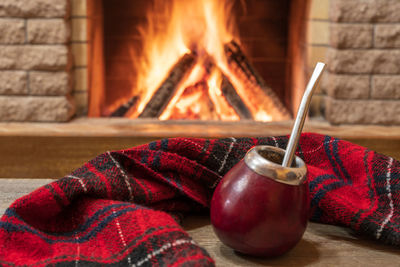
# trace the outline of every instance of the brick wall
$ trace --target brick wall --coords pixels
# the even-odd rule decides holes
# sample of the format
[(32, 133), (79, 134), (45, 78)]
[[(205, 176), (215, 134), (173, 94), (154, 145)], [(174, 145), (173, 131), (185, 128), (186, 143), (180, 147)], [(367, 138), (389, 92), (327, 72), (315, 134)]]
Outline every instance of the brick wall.
[(69, 15), (69, 9), (68, 0), (0, 0), (0, 121), (68, 121), (74, 113), (75, 107), (69, 96), (71, 89), (71, 78), (70, 71), (71, 63), (68, 46), (70, 38)]
[(325, 102), (325, 118), (333, 124), (353, 123), (362, 124), (400, 124), (400, 74), (400, 1), (396, 0), (330, 0), (330, 33), (329, 48), (327, 52), (326, 59), (329, 74), (327, 80), (324, 84), (326, 97)]

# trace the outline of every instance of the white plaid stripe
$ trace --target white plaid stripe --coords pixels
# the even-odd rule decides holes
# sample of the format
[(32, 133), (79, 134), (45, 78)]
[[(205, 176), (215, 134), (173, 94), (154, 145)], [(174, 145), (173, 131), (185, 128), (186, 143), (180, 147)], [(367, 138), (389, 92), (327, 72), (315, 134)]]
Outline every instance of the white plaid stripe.
[(219, 174), (223, 169), (227, 161), (227, 159), (232, 150), (233, 147), (236, 142), (236, 139), (232, 137), (231, 140), (232, 138), (232, 143), (231, 143), (227, 152), (225, 155), (220, 167), (218, 171)]
[(180, 239), (178, 240), (177, 240), (172, 243), (167, 243), (160, 248), (148, 254), (147, 255), (147, 256), (143, 258), (131, 266), (133, 267), (137, 267), (142, 265), (149, 260), (159, 254), (173, 247), (188, 243), (195, 244), (194, 240)]
[(124, 178), (125, 183), (127, 186), (129, 191), (130, 201), (133, 201), (133, 194), (132, 189), (129, 182), (129, 179), (126, 173), (122, 168), (118, 162), (113, 158), (109, 151), (107, 151), (107, 153), (115, 165), (119, 170), (121, 174)]
[(386, 217), (385, 219), (380, 226), (376, 233), (376, 239), (379, 239), (383, 230), (383, 229), (390, 220), (392, 217), (394, 213), (394, 206), (392, 197), (390, 180), (392, 164), (393, 164), (393, 158), (390, 158), (388, 165), (388, 169), (386, 175), (386, 188), (387, 194), (389, 201), (390, 212), (389, 213)]

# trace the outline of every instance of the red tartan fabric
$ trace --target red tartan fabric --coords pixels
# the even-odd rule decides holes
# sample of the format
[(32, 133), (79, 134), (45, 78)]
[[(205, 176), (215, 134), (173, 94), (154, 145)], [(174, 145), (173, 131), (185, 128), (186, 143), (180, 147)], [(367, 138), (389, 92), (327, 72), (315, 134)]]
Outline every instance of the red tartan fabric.
[[(215, 264), (206, 251), (197, 245), (180, 226), (171, 214), (207, 211), (213, 190), (223, 175), (241, 159), (252, 146), (266, 144), (286, 148), (287, 137), (267, 137), (213, 140), (176, 138), (163, 140), (125, 150), (104, 153), (65, 177), (38, 189), (14, 202), (0, 219), (0, 264), (4, 266), (31, 265), (39, 266), (46, 265), (78, 265), (187, 266), (211, 266)], [(400, 217), (399, 213), (400, 195), (400, 165), (398, 161), (356, 145), (327, 136), (303, 133), (297, 153), (307, 162), (311, 202), (311, 221), (348, 226), (356, 232), (398, 247), (400, 243)]]

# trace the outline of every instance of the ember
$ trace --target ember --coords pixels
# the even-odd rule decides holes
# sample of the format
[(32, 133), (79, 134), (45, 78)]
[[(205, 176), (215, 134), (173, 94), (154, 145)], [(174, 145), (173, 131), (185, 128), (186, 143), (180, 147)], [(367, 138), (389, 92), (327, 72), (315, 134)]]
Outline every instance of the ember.
[(231, 1), (202, 0), (182, 1), (177, 0), (169, 1), (155, 0), (153, 8), (147, 13), (147, 24), (141, 26), (140, 31), (143, 42), (143, 48), (139, 55), (135, 56), (136, 69), (140, 71), (137, 77), (137, 83), (132, 89), (131, 98), (125, 100), (125, 104), (110, 108), (111, 116), (124, 116), (132, 118), (158, 118), (162, 120), (177, 119), (226, 120), (232, 121), (246, 119), (262, 121), (284, 120), (290, 118), (290, 114), (272, 89), (268, 87), (263, 79), (249, 61), (241, 49), (240, 43), (231, 10)]

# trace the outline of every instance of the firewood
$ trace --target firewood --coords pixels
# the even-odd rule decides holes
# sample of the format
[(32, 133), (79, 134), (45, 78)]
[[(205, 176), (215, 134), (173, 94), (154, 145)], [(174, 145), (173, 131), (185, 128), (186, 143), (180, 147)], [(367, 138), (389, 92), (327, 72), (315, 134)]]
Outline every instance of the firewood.
[[(260, 111), (264, 111), (269, 114), (270, 114), (273, 120), (287, 120), (291, 118), (291, 116), (288, 110), (283, 104), (279, 98), (271, 88), (267, 86), (264, 80), (244, 54), (239, 46), (234, 40), (224, 45), (226, 57), (227, 55), (228, 66), (233, 73), (240, 79), (246, 89), (245, 91), (246, 97), (242, 96), (242, 100), (246, 99), (247, 105), (254, 117), (255, 114)], [(256, 116), (255, 119), (259, 119)]]
[(205, 80), (201, 80), (193, 85), (186, 87), (184, 91), (181, 95), (180, 101), (181, 100), (185, 101), (188, 96), (189, 98), (195, 94), (197, 97), (193, 101), (186, 104), (186, 109), (183, 115), (177, 106), (180, 102), (177, 102), (171, 113), (171, 116), (167, 119), (177, 120), (184, 119), (207, 120), (218, 120), (218, 115), (215, 110), (214, 105), (209, 96), (208, 91), (208, 85)]
[(224, 74), (221, 86), (221, 90), (224, 96), (228, 102), (239, 116), (241, 120), (244, 119), (253, 119), (251, 112), (242, 100), (229, 80)]
[(192, 69), (195, 63), (197, 58), (194, 53), (187, 53), (180, 58), (178, 62), (174, 65), (166, 78), (155, 92), (139, 116), (139, 118), (156, 118), (161, 115), (162, 112), (174, 95), (179, 85), (188, 75)]
[(124, 117), (127, 112), (134, 106), (135, 106), (138, 101), (139, 97), (137, 96), (133, 96), (133, 97), (129, 99), (130, 100), (119, 107), (114, 111), (111, 113), (110, 117)]

